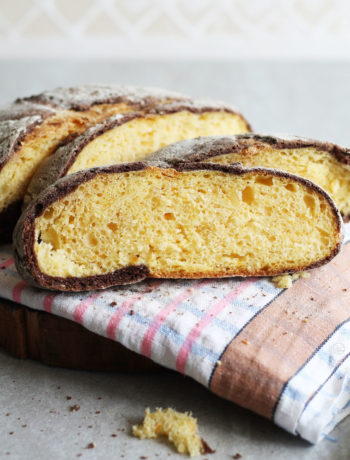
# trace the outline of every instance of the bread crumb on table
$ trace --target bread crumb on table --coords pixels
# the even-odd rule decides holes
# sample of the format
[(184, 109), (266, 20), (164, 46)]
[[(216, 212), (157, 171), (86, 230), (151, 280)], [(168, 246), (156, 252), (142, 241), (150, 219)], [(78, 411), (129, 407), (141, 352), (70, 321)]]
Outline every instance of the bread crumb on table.
[(79, 410), (80, 410), (80, 406), (77, 404), (76, 404), (72, 406), (71, 405), (70, 410), (71, 412), (75, 412)]
[(165, 409), (157, 408), (153, 413), (146, 407), (143, 423), (132, 427), (132, 432), (134, 436), (144, 439), (156, 438), (160, 436), (167, 436), (170, 442), (174, 444), (180, 454), (188, 454), (192, 457), (205, 453), (209, 453), (214, 452), (203, 439), (201, 439), (198, 433), (198, 429), (197, 420), (189, 413), (181, 413), (169, 408)]
[(311, 276), (309, 272), (298, 272), (300, 273), (289, 274), (278, 276), (276, 276), (272, 278), (272, 282), (274, 283), (275, 287), (282, 289), (287, 289), (291, 287), (294, 281), (300, 278), (305, 278), (303, 279), (310, 278), (310, 275)]

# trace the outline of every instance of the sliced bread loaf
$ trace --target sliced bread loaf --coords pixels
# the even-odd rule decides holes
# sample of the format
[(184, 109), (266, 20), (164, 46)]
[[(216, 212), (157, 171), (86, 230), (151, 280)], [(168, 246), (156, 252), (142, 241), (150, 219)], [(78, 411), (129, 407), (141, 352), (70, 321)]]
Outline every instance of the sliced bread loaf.
[(307, 180), (285, 172), (260, 168), (246, 169), (239, 165), (218, 165), (207, 163), (180, 163), (172, 167), (167, 163), (155, 162), (154, 158), (152, 165), (140, 162), (89, 169), (64, 177), (48, 188), (31, 203), (17, 224), (14, 236), (16, 266), (23, 278), (34, 285), (49, 289), (72, 291), (102, 289), (115, 285), (138, 282), (148, 277), (161, 278), (188, 278), (246, 276), (268, 276), (305, 270), (324, 264), (338, 254), (342, 239), (342, 219), (332, 200), (324, 190)]

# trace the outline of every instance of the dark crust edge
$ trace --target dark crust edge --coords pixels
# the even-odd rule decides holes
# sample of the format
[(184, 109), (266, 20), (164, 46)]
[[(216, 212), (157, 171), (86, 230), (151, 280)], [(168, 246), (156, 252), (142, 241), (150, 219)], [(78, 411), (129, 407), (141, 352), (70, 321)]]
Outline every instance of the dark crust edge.
[(336, 157), (338, 161), (350, 166), (350, 149), (344, 148), (336, 144), (328, 142), (324, 142), (312, 139), (295, 138), (294, 140), (289, 140), (281, 138), (275, 136), (252, 134), (254, 135), (240, 135), (241, 138), (252, 138), (263, 143), (269, 144), (277, 149), (281, 149), (288, 148), (290, 149), (295, 148), (295, 149), (302, 148), (313, 147), (318, 150), (327, 152), (331, 154)]
[[(14, 232), (15, 262), (19, 274), (32, 285), (52, 290), (57, 290), (77, 292), (84, 290), (106, 289), (112, 286), (140, 282), (149, 276), (149, 268), (144, 265), (125, 267), (108, 274), (83, 277), (55, 277), (44, 274), (40, 270), (34, 249), (35, 225), (35, 219), (41, 215), (49, 205), (74, 191), (79, 185), (88, 181), (99, 175), (120, 173), (144, 170), (149, 167), (146, 163), (136, 162), (97, 168), (81, 171), (65, 177), (46, 190), (43, 194), (38, 197), (21, 217), (17, 224)], [(252, 173), (258, 173), (264, 175), (273, 175), (277, 177), (289, 178), (302, 184), (324, 197), (333, 210), (337, 223), (337, 231), (340, 236), (338, 243), (329, 255), (324, 258), (309, 265), (300, 267), (283, 272), (279, 271), (266, 274), (261, 272), (255, 273), (242, 273), (236, 276), (273, 276), (285, 273), (293, 273), (318, 267), (324, 265), (337, 255), (341, 248), (343, 236), (342, 229), (342, 218), (331, 197), (321, 188), (307, 179), (282, 171), (264, 168), (244, 168), (240, 165), (220, 165), (209, 163), (189, 163), (177, 165), (175, 168), (170, 165), (162, 165), (159, 169), (174, 169), (179, 172), (189, 171), (204, 170), (225, 172), (236, 175), (242, 175)], [(220, 273), (216, 277), (222, 277), (226, 274)], [(200, 274), (196, 277), (201, 278)], [(230, 277), (235, 275), (226, 275)]]
[[(346, 165), (350, 165), (350, 149), (345, 148), (333, 143), (320, 141), (312, 139), (296, 138), (292, 140), (280, 138), (278, 136), (268, 135), (262, 135), (254, 133), (248, 133), (246, 134), (240, 134), (232, 136), (232, 145), (214, 145), (218, 149), (202, 153), (197, 153), (189, 154), (185, 160), (179, 160), (182, 161), (196, 161), (200, 162), (206, 159), (217, 156), (236, 152), (238, 153), (247, 148), (254, 146), (258, 146), (261, 144), (267, 144), (278, 150), (287, 149), (298, 149), (311, 147), (321, 151), (325, 151), (331, 154), (340, 162)], [(228, 139), (228, 136), (222, 136), (222, 138)]]

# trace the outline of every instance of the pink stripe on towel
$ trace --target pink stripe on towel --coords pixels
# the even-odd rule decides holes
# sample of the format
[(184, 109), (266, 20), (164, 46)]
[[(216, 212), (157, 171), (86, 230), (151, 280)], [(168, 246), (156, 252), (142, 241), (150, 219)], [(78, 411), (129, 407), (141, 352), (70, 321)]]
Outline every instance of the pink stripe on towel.
[(110, 319), (107, 326), (106, 331), (107, 337), (111, 339), (115, 340), (117, 330), (119, 326), (120, 322), (127, 312), (128, 311), (129, 311), (136, 301), (136, 300), (140, 299), (140, 295), (138, 294), (132, 296), (124, 301), (120, 308), (116, 311)]
[(185, 300), (191, 296), (195, 290), (197, 290), (204, 285), (209, 283), (209, 280), (202, 281), (190, 288), (185, 288), (187, 289), (178, 295), (165, 307), (157, 314), (149, 326), (144, 336), (141, 346), (140, 352), (145, 356), (150, 358), (151, 356), (152, 347), (154, 338), (160, 328), (165, 321), (168, 316)]
[(0, 263), (0, 269), (5, 269), (14, 264), (14, 258), (12, 257), (6, 261)]
[(101, 292), (96, 293), (96, 292), (86, 298), (80, 303), (76, 306), (73, 316), (74, 319), (77, 323), (82, 324), (84, 315), (87, 309), (94, 301), (97, 298), (101, 295)]
[(21, 298), (22, 292), (25, 287), (27, 287), (27, 283), (23, 280), (21, 280), (15, 285), (12, 291), (12, 297), (14, 302), (21, 303)]
[(176, 368), (179, 372), (184, 373), (188, 357), (191, 351), (193, 345), (202, 332), (225, 307), (234, 299), (253, 283), (256, 279), (252, 278), (246, 280), (242, 282), (234, 289), (208, 310), (207, 314), (192, 328), (187, 336), (185, 341), (179, 351), (176, 362)]
[(43, 303), (43, 307), (45, 311), (51, 313), (52, 311), (52, 304), (54, 300), (59, 294), (53, 293), (48, 293), (44, 298)]

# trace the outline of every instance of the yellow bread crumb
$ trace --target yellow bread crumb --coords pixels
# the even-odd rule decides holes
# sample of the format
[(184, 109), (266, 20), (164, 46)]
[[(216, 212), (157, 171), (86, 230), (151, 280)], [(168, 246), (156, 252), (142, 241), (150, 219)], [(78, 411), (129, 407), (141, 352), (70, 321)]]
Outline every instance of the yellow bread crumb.
[(297, 273), (290, 275), (284, 275), (273, 277), (272, 280), (276, 287), (282, 289), (287, 289), (291, 287), (294, 281), (300, 278), (308, 278), (310, 277), (310, 273), (306, 272), (299, 272), (301, 273)]
[(317, 184), (323, 188), (329, 193), (336, 203), (343, 215), (347, 216), (350, 212), (350, 202), (349, 198), (350, 188), (350, 166), (339, 161), (335, 155), (329, 152), (314, 147), (276, 149), (271, 146), (263, 144), (249, 146), (237, 152), (211, 157), (206, 161), (223, 164), (231, 164), (237, 162), (241, 163), (244, 167), (251, 167), (262, 166), (268, 168), (273, 168), (289, 172), (306, 178)]
[[(88, 168), (111, 164), (138, 161), (156, 150), (176, 141), (202, 136), (226, 134), (231, 133), (244, 133), (248, 129), (246, 123), (240, 115), (224, 112), (219, 110), (215, 112), (206, 112), (199, 114), (183, 110), (170, 114), (149, 115), (139, 118), (133, 119), (105, 132), (89, 142), (75, 157), (69, 169), (65, 174), (70, 174)], [(31, 201), (42, 189), (38, 188), (38, 183), (42, 175), (47, 175), (47, 171), (39, 169), (31, 181), (26, 192), (25, 203)], [(1, 174), (0, 176), (0, 192), (1, 190)]]
[(148, 167), (142, 170), (113, 174), (97, 174), (94, 178), (83, 183), (68, 195), (52, 203), (35, 221), (35, 254), (41, 271), (50, 276), (79, 277), (110, 273), (135, 264), (148, 266), (150, 278), (192, 278), (238, 276), (264, 276), (299, 270), (326, 258), (338, 247), (340, 236), (335, 213), (327, 199), (293, 179), (274, 176), (270, 173), (247, 172), (241, 175), (233, 175), (225, 172), (205, 170), (186, 171)]
[(169, 408), (165, 409), (157, 408), (152, 414), (149, 408), (146, 408), (143, 423), (140, 425), (134, 425), (132, 428), (133, 435), (141, 439), (145, 439), (156, 438), (160, 436), (167, 436), (170, 442), (174, 444), (180, 454), (188, 454), (192, 457), (200, 455), (204, 451), (202, 439), (199, 437), (198, 432), (197, 420), (192, 417), (191, 413), (181, 413)]
[(71, 134), (75, 133), (79, 134), (89, 127), (97, 123), (101, 122), (105, 119), (116, 114), (126, 112), (132, 109), (125, 104), (98, 104), (85, 111), (80, 112), (72, 110), (60, 110), (56, 115), (49, 117), (31, 131), (21, 142), (19, 147), (9, 161), (5, 164), (1, 170), (0, 179), (0, 210), (4, 209), (12, 203), (22, 198), (29, 183), (36, 169), (41, 162), (56, 149), (59, 143), (65, 138)]

